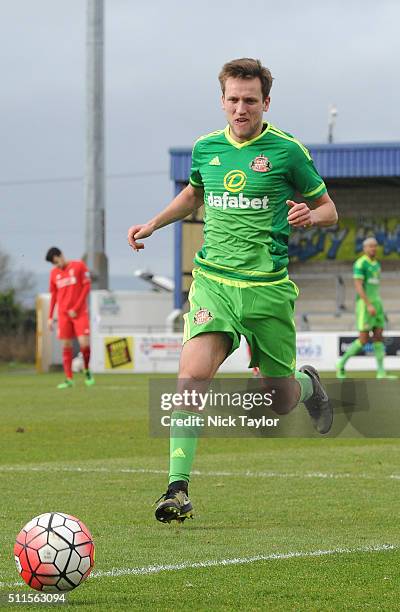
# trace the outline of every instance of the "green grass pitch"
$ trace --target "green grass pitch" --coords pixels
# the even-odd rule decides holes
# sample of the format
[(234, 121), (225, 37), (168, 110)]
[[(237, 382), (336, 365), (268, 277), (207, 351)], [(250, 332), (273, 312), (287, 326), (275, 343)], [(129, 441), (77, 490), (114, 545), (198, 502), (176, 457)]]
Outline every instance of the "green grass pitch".
[(32, 516), (52, 510), (70, 513), (82, 519), (92, 531), (96, 546), (96, 564), (93, 576), (71, 594), (64, 610), (109, 611), (130, 610), (245, 610), (291, 611), (392, 610), (398, 609), (400, 546), (398, 507), (400, 488), (400, 445), (398, 439), (205, 439), (200, 442), (191, 485), (191, 496), (197, 516), (180, 527), (155, 522), (152, 503), (165, 491), (168, 450), (168, 440), (148, 437), (147, 393), (148, 376), (98, 375), (96, 387), (86, 389), (80, 376), (74, 389), (61, 392), (55, 389), (61, 375), (12, 374), (0, 373), (0, 593), (29, 592), (28, 586), (20, 585), (12, 553), (15, 535)]

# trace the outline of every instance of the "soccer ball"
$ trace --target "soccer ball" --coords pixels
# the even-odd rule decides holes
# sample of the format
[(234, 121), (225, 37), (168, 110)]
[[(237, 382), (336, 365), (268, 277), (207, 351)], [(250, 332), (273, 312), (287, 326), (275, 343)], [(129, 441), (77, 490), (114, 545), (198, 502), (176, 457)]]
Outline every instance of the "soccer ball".
[(25, 582), (31, 587), (39, 591), (55, 592), (69, 591), (75, 588), (89, 576), (94, 564), (94, 545), (92, 537), (88, 529), (79, 519), (67, 514), (57, 512), (43, 514), (34, 518), (26, 524), (17, 536), (14, 548), (15, 561), (18, 571)]

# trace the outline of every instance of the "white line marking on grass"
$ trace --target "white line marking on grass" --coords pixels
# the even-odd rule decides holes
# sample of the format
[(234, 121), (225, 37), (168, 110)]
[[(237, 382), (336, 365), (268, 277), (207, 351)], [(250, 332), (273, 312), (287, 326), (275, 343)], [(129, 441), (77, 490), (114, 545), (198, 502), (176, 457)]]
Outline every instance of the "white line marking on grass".
[(155, 574), (166, 571), (178, 571), (188, 569), (193, 569), (248, 564), (263, 561), (271, 561), (284, 560), (298, 558), (307, 558), (343, 554), (382, 552), (394, 550), (399, 547), (393, 545), (384, 544), (382, 545), (374, 545), (361, 547), (352, 549), (348, 548), (339, 548), (327, 550), (321, 550), (306, 552), (273, 553), (265, 555), (257, 555), (249, 557), (209, 560), (197, 562), (183, 562), (178, 564), (162, 565), (158, 565), (135, 568), (116, 568), (106, 571), (99, 570), (92, 573), (88, 578), (116, 577), (130, 575), (146, 575)]
[[(88, 579), (125, 576), (132, 575), (150, 575), (170, 571), (179, 571), (187, 569), (197, 569), (215, 567), (223, 567), (235, 565), (241, 565), (264, 561), (276, 561), (300, 558), (309, 558), (335, 555), (365, 553), (384, 552), (398, 550), (399, 546), (391, 544), (382, 544), (380, 545), (371, 545), (353, 548), (344, 548), (340, 547), (326, 550), (306, 551), (295, 551), (284, 553), (277, 553), (263, 554), (252, 556), (210, 560), (195, 562), (184, 562), (176, 564), (158, 565), (154, 565), (132, 568), (114, 568), (110, 570), (99, 570), (92, 572)], [(0, 581), (0, 587), (5, 588), (12, 588), (24, 584), (23, 582), (5, 583)]]
[[(226, 471), (209, 471), (193, 470), (191, 475), (202, 477), (227, 477), (248, 478), (315, 479), (324, 479), (328, 480), (343, 479), (396, 480), (400, 480), (400, 474), (376, 475), (369, 473), (336, 473), (314, 472), (289, 472), (291, 473), (268, 471), (253, 471), (249, 470), (240, 472)], [(160, 475), (167, 474), (168, 470), (162, 469), (140, 468), (118, 468), (112, 469), (104, 467), (84, 467), (68, 465), (55, 465), (23, 466), (0, 466), (0, 472), (36, 472), (40, 473), (63, 472), (81, 473), (130, 474), (151, 474)]]

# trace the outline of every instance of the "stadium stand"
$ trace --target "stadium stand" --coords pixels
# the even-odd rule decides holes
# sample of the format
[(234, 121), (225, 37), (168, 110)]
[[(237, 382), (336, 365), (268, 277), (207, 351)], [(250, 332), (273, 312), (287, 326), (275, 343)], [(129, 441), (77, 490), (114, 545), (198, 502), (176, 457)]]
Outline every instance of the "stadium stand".
[[(308, 265), (301, 266), (301, 270), (293, 266), (291, 270), (291, 277), (299, 287), (300, 293), (296, 306), (296, 320), (297, 328), (302, 331), (349, 331), (355, 329), (354, 301), (355, 295), (351, 265), (345, 264), (329, 269), (332, 264)], [(381, 293), (386, 313), (388, 327), (398, 329), (400, 325), (400, 304), (399, 299), (400, 273), (394, 272), (383, 272), (381, 283)]]

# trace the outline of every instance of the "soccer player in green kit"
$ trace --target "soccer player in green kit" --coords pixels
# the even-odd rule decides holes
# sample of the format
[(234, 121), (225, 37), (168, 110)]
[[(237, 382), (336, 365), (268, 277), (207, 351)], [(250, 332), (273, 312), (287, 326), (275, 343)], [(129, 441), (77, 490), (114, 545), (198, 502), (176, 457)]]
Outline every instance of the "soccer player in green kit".
[[(128, 242), (136, 251), (144, 247), (141, 239), (149, 237), (158, 229), (183, 218), (205, 205), (204, 245), (195, 257), (194, 278), (189, 296), (190, 312), (185, 315), (185, 326), (178, 380), (178, 391), (191, 390), (211, 379), (228, 355), (238, 348), (241, 335), (245, 336), (251, 348), (251, 366), (259, 365), (265, 390), (274, 393), (273, 409), (279, 414), (286, 414), (303, 401), (318, 432), (327, 434), (332, 424), (332, 409), (317, 372), (311, 365), (296, 371), (295, 323), (293, 319), (297, 288), (288, 277), (288, 238), (291, 227), (328, 226), (337, 223), (336, 209), (305, 147), (293, 137), (263, 120), (263, 114), (270, 106), (271, 72), (257, 60), (245, 58), (226, 63), (219, 76), (222, 92), (222, 106), (228, 121), (228, 127), (197, 139), (193, 149), (190, 182), (160, 214), (144, 225), (133, 225), (128, 232)], [(155, 514), (161, 522), (182, 521), (193, 513), (188, 494), (188, 484), (198, 438), (183, 427), (172, 426), (170, 432), (170, 468), (168, 489), (159, 501)], [(297, 203), (292, 199), (297, 192), (314, 205), (311, 209), (305, 202)], [(193, 408), (173, 412), (175, 419), (187, 416)]]
[(363, 255), (356, 260), (353, 267), (353, 276), (356, 292), (356, 310), (357, 326), (359, 333), (359, 338), (354, 341), (337, 363), (337, 378), (346, 378), (345, 366), (348, 360), (359, 353), (367, 343), (372, 332), (373, 347), (377, 363), (377, 378), (397, 378), (396, 376), (388, 375), (384, 368), (384, 362), (385, 350), (382, 335), (385, 322), (384, 312), (380, 294), (380, 281), (381, 267), (376, 258), (378, 243), (374, 237), (367, 237), (363, 243)]

